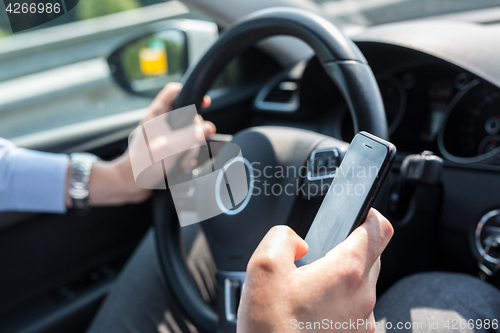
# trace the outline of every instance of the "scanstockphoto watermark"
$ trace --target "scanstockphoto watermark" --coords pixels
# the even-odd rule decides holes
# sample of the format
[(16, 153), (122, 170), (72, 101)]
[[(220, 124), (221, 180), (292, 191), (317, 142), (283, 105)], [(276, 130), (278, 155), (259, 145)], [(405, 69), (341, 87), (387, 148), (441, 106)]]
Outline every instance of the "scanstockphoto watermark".
[(252, 196), (279, 196), (283, 195), (290, 196), (296, 196), (300, 195), (309, 198), (326, 193), (332, 185), (332, 179), (337, 176), (341, 176), (344, 181), (333, 184), (332, 192), (336, 195), (359, 196), (365, 195), (369, 189), (370, 181), (377, 177), (379, 170), (378, 166), (365, 166), (357, 165), (343, 166), (342, 168), (321, 166), (314, 169), (315, 174), (325, 175), (325, 177), (317, 179), (313, 181), (305, 181), (308, 177), (312, 168), (308, 161), (306, 164), (299, 167), (291, 166), (264, 166), (259, 162), (250, 163), (253, 177), (250, 180), (253, 189)]
[(416, 330), (425, 328), (423, 322), (398, 322), (394, 323), (383, 320), (378, 322), (362, 319), (352, 320), (341, 322), (328, 319), (324, 319), (320, 321), (306, 322), (300, 321), (296, 319), (292, 319), (290, 322), (290, 329), (295, 330), (330, 330), (334, 329), (339, 330), (380, 330), (401, 329), (410, 330), (408, 329)]
[(367, 330), (410, 330), (414, 331), (419, 330), (440, 330), (445, 329), (450, 331), (459, 330), (479, 330), (484, 329), (489, 330), (491, 329), (496, 330), (500, 327), (498, 319), (463, 319), (431, 320), (423, 322), (401, 322), (391, 322), (384, 319), (376, 322), (363, 319), (352, 320), (341, 322), (328, 319), (324, 319), (320, 321), (305, 322), (294, 319), (290, 320), (290, 329), (296, 330), (358, 330), (362, 329)]

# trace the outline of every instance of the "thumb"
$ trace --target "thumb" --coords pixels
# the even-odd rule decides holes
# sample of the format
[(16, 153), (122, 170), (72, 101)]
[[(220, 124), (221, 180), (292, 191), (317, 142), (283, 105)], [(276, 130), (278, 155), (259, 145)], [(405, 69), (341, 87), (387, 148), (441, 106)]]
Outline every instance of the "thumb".
[(390, 222), (380, 213), (376, 210), (372, 208), (369, 213), (364, 223), (352, 232), (347, 239), (332, 250), (323, 258), (326, 264), (331, 264), (339, 258), (344, 258), (344, 261), (349, 261), (353, 267), (357, 267), (361, 268), (364, 274), (368, 274), (373, 266), (380, 256), (388, 244), (393, 234), (393, 228)]
[(287, 272), (297, 268), (294, 262), (304, 256), (308, 249), (307, 243), (290, 228), (287, 226), (275, 226), (269, 231), (260, 243), (250, 259), (247, 270), (249, 272), (257, 270), (263, 270), (269, 272)]

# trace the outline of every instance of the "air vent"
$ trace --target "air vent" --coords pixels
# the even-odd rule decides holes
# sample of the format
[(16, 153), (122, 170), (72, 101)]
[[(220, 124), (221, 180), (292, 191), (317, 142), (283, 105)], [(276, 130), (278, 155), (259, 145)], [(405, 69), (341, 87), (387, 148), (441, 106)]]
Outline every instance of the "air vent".
[(298, 79), (290, 78), (289, 73), (284, 73), (272, 80), (264, 86), (258, 94), (255, 100), (255, 108), (262, 111), (283, 112), (294, 112), (298, 109), (299, 103), (299, 92)]
[(274, 86), (264, 99), (265, 102), (284, 103), (290, 103), (292, 100), (298, 89), (298, 84), (294, 81), (288, 80), (284, 80)]

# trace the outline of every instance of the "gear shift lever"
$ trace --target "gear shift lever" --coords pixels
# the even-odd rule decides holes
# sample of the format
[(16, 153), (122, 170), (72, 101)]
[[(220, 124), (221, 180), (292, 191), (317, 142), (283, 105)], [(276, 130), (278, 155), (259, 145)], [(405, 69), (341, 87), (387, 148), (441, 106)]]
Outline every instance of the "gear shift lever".
[(417, 155), (410, 155), (405, 158), (401, 166), (399, 184), (397, 191), (392, 194), (391, 199), (391, 210), (396, 217), (402, 217), (407, 210), (415, 191), (418, 186), (433, 186), (441, 184), (441, 180), (443, 165), (443, 160), (429, 151), (425, 151)]

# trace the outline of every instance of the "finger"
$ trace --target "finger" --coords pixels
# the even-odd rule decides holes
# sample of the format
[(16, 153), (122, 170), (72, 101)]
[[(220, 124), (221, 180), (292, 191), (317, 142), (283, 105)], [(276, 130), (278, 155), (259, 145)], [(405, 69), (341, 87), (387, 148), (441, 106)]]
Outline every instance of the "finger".
[(196, 148), (191, 149), (183, 156), (181, 160), (180, 165), (184, 171), (185, 172), (192, 172), (194, 169), (196, 165), (197, 159), (200, 149), (200, 147), (196, 147)]
[(365, 320), (367, 320), (367, 324), (366, 327), (368, 328), (368, 332), (375, 332), (376, 324), (376, 323), (373, 311), (372, 311), (368, 318)]
[(372, 208), (369, 213), (364, 223), (354, 230), (349, 237), (326, 255), (331, 260), (340, 257), (345, 257), (350, 259), (352, 265), (363, 268), (365, 273), (368, 274), (371, 268), (386, 247), (393, 234), (393, 229), (391, 223), (381, 214), (376, 210)]
[(202, 125), (203, 131), (205, 138), (206, 139), (210, 138), (212, 135), (216, 133), (216, 127), (213, 123), (209, 121), (205, 121), (201, 115), (197, 115), (197, 120), (195, 121), (199, 121)]
[(205, 95), (203, 100), (202, 103), (202, 108), (208, 108), (211, 104), (212, 101), (210, 97), (211, 96)]
[(208, 121), (204, 121), (202, 124), (203, 130), (204, 135), (206, 139), (210, 138), (212, 135), (216, 133), (216, 127), (212, 122)]
[(381, 266), (380, 256), (375, 262), (371, 268), (369, 273), (368, 284), (369, 288), (373, 288), (373, 290), (375, 290), (379, 275)]
[(370, 300), (368, 303), (370, 307), (369, 311), (373, 312), (373, 309), (376, 303), (376, 295), (377, 283), (380, 271), (380, 256), (375, 262), (369, 272), (365, 287), (366, 288), (366, 292), (367, 298), (368, 296)]
[(308, 249), (307, 243), (290, 228), (287, 226), (275, 226), (269, 231), (260, 243), (250, 259), (247, 270), (251, 272), (255, 270), (274, 271), (290, 271), (297, 268), (296, 267), (294, 262), (304, 256)]
[(181, 128), (177, 130), (169, 132), (167, 137), (159, 131), (149, 138), (149, 145), (153, 156), (162, 156), (165, 158), (184, 152), (202, 144), (204, 144), (204, 133), (201, 124), (196, 124), (195, 124)]
[(175, 100), (182, 88), (182, 84), (178, 83), (170, 82), (160, 91), (151, 104), (150, 108), (151, 118), (153, 118), (168, 111), (170, 111)]

